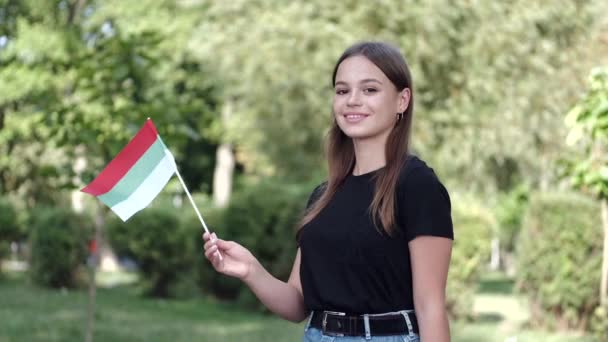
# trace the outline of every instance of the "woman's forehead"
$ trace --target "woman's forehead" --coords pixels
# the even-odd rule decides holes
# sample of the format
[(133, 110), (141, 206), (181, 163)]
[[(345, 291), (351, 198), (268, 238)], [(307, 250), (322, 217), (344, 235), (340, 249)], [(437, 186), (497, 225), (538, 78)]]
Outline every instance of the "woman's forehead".
[(351, 84), (373, 82), (384, 84), (389, 81), (385, 74), (372, 62), (364, 56), (354, 56), (346, 59), (340, 63), (337, 70), (335, 84), (342, 83)]

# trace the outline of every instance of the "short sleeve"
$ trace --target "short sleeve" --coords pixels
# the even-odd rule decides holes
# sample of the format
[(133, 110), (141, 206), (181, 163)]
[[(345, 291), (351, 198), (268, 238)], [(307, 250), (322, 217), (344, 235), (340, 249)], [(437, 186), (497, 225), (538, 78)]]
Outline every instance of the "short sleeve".
[[(324, 182), (316, 187), (312, 192), (309, 197), (304, 211), (302, 215), (305, 215), (310, 209), (313, 204), (321, 197), (325, 190), (327, 183), (328, 182)], [(300, 244), (300, 235), (303, 229), (299, 229), (296, 234), (296, 242), (299, 248)]]
[(425, 165), (411, 170), (407, 173), (399, 184), (398, 193), (398, 205), (400, 224), (405, 231), (405, 235), (408, 242), (419, 236), (432, 236), (443, 237), (454, 240), (453, 226), (451, 214), (451, 204), (449, 195), (447, 190), (437, 177), (433, 170)]
[(324, 182), (317, 186), (312, 192), (307, 202), (305, 211), (306, 210), (307, 212), (313, 204), (321, 197), (325, 189), (327, 182)]

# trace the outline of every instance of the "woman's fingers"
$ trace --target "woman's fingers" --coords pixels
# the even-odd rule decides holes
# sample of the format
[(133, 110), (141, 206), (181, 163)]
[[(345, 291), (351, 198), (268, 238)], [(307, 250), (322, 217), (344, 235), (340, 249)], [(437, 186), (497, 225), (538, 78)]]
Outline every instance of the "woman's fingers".
[(230, 241), (222, 240), (218, 239), (217, 241), (216, 239), (216, 243), (221, 250), (226, 251), (231, 249), (237, 246), (237, 245), (234, 241)]
[(206, 250), (205, 253), (205, 257), (212, 263), (213, 267), (217, 270), (219, 270), (221, 265), (222, 260), (219, 259), (217, 246), (213, 246)]
[(214, 262), (217, 258), (217, 249), (216, 247), (212, 247), (212, 248), (206, 251), (205, 253), (205, 257), (212, 262)]
[(205, 250), (209, 248), (210, 246), (215, 245), (218, 240), (215, 234), (215, 233), (210, 234), (205, 232), (203, 235), (203, 240), (205, 241), (204, 248)]
[(216, 245), (214, 245), (207, 248), (205, 250), (205, 256), (209, 258), (213, 253), (217, 252), (218, 248)]
[(220, 265), (221, 259), (218, 245), (221, 240), (217, 239), (217, 237), (215, 233), (208, 234), (210, 233), (205, 232), (202, 237), (205, 242), (204, 247), (205, 253), (205, 257), (212, 262), (213, 266), (217, 269)]
[(211, 233), (211, 234), (207, 232), (204, 232), (202, 236), (202, 237), (204, 241), (213, 240), (217, 239), (217, 237), (215, 233)]
[(215, 246), (217, 245), (217, 241), (213, 241), (209, 240), (210, 241), (205, 242), (204, 247), (205, 250), (209, 249), (210, 247)]
[(215, 233), (211, 233), (211, 234), (207, 232), (204, 232), (202, 236), (203, 240), (206, 241), (217, 239)]

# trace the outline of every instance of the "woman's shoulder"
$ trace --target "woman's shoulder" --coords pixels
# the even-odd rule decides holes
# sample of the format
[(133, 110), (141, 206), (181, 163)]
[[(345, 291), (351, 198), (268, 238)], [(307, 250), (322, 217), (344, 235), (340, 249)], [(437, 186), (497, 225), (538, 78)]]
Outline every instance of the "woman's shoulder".
[(412, 154), (405, 159), (404, 164), (401, 169), (399, 181), (402, 183), (414, 183), (427, 178), (435, 178), (437, 177), (432, 167), (428, 165), (426, 161), (417, 156)]
[(326, 188), (328, 183), (328, 181), (323, 181), (314, 188), (311, 194), (311, 195), (315, 195), (318, 196), (322, 195)]
[(398, 183), (398, 188), (400, 192), (415, 193), (422, 191), (429, 190), (438, 187), (443, 187), (443, 185), (436, 174), (434, 170), (426, 161), (415, 155), (409, 155), (405, 162), (401, 170)]
[(451, 219), (451, 203), (449, 193), (437, 176), (431, 166), (421, 159), (415, 156), (408, 159), (402, 170), (400, 184), (397, 190), (397, 195), (399, 210), (399, 218), (401, 223), (406, 229), (407, 240), (410, 241), (417, 236), (424, 235), (439, 236), (453, 239), (453, 227)]
[(325, 190), (327, 186), (327, 181), (324, 181), (316, 186), (312, 191), (309, 196), (306, 207), (308, 208), (321, 197)]

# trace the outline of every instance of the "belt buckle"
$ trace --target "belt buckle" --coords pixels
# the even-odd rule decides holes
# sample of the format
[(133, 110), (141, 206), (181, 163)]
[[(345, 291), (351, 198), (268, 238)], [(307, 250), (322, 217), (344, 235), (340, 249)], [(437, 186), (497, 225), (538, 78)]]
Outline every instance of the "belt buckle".
[(344, 316), (347, 314), (343, 312), (329, 311), (323, 311), (322, 328), (322, 330), (323, 334), (331, 336), (341, 337), (346, 336), (342, 333), (328, 332), (326, 328), (327, 328), (327, 317), (329, 314), (339, 316)]

